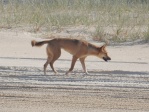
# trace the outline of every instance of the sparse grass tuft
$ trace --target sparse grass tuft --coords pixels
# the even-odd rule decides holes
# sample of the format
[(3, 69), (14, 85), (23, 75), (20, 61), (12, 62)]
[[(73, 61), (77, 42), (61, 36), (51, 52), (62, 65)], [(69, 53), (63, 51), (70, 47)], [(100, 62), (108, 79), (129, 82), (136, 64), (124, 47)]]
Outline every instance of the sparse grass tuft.
[(92, 33), (93, 40), (100, 41), (105, 41), (105, 37), (104, 30), (99, 26), (97, 26), (95, 30), (96, 31)]
[(143, 33), (144, 38), (145, 42), (149, 42), (149, 23), (148, 26), (147, 31)]

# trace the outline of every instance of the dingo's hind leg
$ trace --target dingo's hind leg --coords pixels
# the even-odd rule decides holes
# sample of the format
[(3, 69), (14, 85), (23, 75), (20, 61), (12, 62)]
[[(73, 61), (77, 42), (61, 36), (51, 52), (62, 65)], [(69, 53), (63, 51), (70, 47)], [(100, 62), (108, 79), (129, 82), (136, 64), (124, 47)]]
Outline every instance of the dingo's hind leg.
[(61, 50), (59, 49), (58, 48), (54, 54), (53, 53), (53, 58), (50, 62), (50, 66), (54, 73), (57, 74), (59, 73), (55, 70), (53, 65), (55, 61), (59, 58), (61, 54)]
[(50, 62), (50, 66), (54, 73), (57, 74), (58, 72), (54, 69), (53, 64), (55, 61), (51, 61), (53, 62)]
[(48, 59), (44, 65), (44, 75), (46, 75), (46, 69), (49, 62), (48, 63)]
[(46, 69), (48, 65), (52, 59), (52, 57), (48, 57), (46, 63), (44, 65), (44, 75), (46, 75)]

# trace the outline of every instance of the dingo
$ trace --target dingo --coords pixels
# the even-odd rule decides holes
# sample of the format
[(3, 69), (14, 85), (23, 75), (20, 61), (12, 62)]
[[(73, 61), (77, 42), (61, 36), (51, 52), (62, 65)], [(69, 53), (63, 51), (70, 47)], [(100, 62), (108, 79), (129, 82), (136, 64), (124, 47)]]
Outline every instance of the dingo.
[(88, 74), (87, 70), (85, 66), (85, 62), (84, 62), (86, 57), (90, 55), (93, 55), (103, 59), (105, 61), (111, 60), (111, 59), (108, 55), (105, 49), (106, 45), (104, 45), (101, 47), (99, 47), (85, 41), (76, 39), (60, 38), (54, 38), (56, 39), (49, 40), (38, 42), (37, 42), (34, 40), (31, 41), (31, 45), (34, 46), (42, 46), (44, 44), (48, 44), (47, 47), (47, 53), (48, 57), (46, 63), (44, 65), (44, 74), (46, 74), (46, 69), (48, 64), (50, 64), (51, 67), (54, 72), (56, 73), (58, 72), (54, 69), (53, 64), (60, 56), (61, 54), (61, 48), (73, 55), (71, 66), (68, 72), (66, 72), (66, 74), (70, 73), (72, 71), (77, 60), (78, 59), (79, 59), (82, 65), (83, 69), (86, 74)]

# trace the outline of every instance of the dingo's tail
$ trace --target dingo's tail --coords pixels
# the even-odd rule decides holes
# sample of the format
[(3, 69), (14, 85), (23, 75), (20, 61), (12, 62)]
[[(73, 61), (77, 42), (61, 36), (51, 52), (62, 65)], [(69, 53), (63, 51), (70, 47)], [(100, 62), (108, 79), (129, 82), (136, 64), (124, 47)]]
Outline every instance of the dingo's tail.
[(32, 47), (35, 46), (39, 46), (39, 47), (45, 44), (49, 43), (49, 41), (44, 41), (38, 42), (34, 40), (32, 40), (31, 43)]

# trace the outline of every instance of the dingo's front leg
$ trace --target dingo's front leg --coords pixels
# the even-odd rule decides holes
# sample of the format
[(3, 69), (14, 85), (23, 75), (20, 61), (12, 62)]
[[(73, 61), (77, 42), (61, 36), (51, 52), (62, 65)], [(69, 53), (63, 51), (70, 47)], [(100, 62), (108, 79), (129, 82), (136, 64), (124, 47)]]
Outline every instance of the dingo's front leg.
[(89, 74), (86, 68), (85, 63), (85, 58), (87, 57), (82, 57), (84, 58), (80, 58), (80, 61), (85, 74), (88, 75)]
[(78, 58), (74, 56), (73, 55), (71, 66), (68, 72), (66, 72), (66, 76), (67, 75), (72, 72), (73, 69), (76, 62)]

